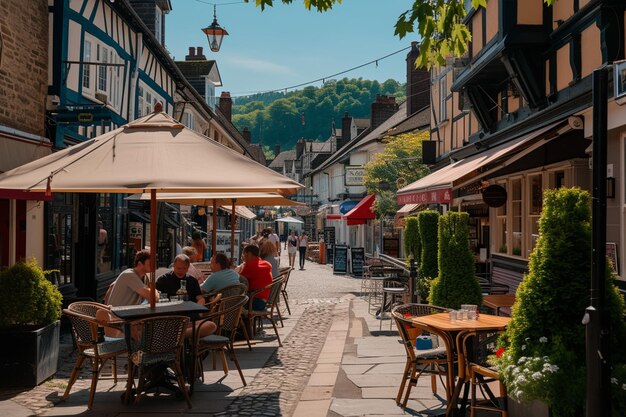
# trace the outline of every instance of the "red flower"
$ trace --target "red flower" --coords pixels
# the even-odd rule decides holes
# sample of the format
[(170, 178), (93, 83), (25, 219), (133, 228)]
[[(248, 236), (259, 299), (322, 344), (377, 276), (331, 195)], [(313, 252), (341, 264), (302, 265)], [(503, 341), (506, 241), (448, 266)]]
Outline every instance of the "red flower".
[(505, 351), (506, 350), (502, 347), (500, 347), (496, 352), (496, 356), (497, 358), (501, 358), (501, 357)]

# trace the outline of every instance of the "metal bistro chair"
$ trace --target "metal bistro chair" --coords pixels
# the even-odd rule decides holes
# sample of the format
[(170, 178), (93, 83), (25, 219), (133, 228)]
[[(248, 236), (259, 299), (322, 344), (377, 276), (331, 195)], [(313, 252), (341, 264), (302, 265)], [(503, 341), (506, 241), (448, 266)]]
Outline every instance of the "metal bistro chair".
[(113, 341), (104, 341), (104, 336), (100, 334), (100, 325), (95, 317), (98, 310), (108, 310), (104, 305), (93, 302), (77, 302), (69, 305), (63, 312), (70, 320), (74, 339), (79, 352), (75, 365), (62, 398), (64, 400), (68, 398), (72, 387), (79, 375), (85, 359), (89, 359), (91, 363), (92, 378), (87, 408), (91, 411), (99, 377), (102, 370), (107, 361), (111, 358), (113, 365), (113, 373), (114, 383), (117, 383), (116, 357), (127, 353), (127, 347), (124, 339)]
[(248, 300), (247, 295), (237, 295), (229, 297), (223, 298), (219, 310), (202, 319), (199, 323), (199, 329), (206, 321), (212, 321), (217, 325), (217, 329), (214, 334), (203, 337), (199, 337), (199, 332), (196, 332), (196, 368), (204, 383), (203, 360), (207, 353), (212, 352), (220, 352), (224, 373), (228, 374), (228, 367), (224, 353), (228, 352), (232, 361), (235, 363), (243, 384), (245, 387), (247, 385), (234, 349), (234, 341), (241, 315), (243, 307)]
[[(389, 296), (389, 311), (391, 312), (393, 305), (396, 301), (397, 297), (410, 293), (407, 285), (397, 281), (385, 281), (383, 284), (382, 293), (383, 293), (381, 306), (380, 311), (380, 316), (379, 331), (383, 330), (382, 329), (382, 324), (384, 313), (385, 313), (388, 296)], [(389, 330), (392, 330), (393, 319), (390, 319), (390, 325)]]
[[(447, 381), (450, 352), (442, 340), (436, 348), (424, 350), (415, 350), (415, 341), (418, 336), (428, 332), (436, 337), (440, 336), (411, 322), (410, 318), (449, 311), (445, 308), (421, 304), (405, 304), (395, 307), (392, 311), (392, 315), (396, 323), (397, 329), (401, 337), (407, 355), (405, 369), (395, 402), (399, 405), (403, 394), (404, 398), (401, 407), (405, 409), (412, 387), (417, 385), (418, 379), (423, 375), (430, 375), (433, 395), (437, 393), (437, 375), (446, 387), (448, 383), (441, 378), (445, 376)], [(446, 400), (450, 400), (449, 388), (446, 388)], [(406, 392), (403, 391), (408, 382)]]
[[(280, 339), (274, 318), (274, 312), (277, 307), (277, 302), (284, 279), (283, 277), (279, 277), (270, 284), (263, 288), (255, 291), (249, 294), (250, 298), (247, 308), (243, 311), (243, 315), (246, 317), (248, 324), (248, 328), (252, 334), (254, 334), (254, 330), (253, 326), (255, 319), (259, 318), (259, 325), (262, 329), (262, 322), (263, 318), (269, 319), (274, 329), (279, 344), (282, 348), (282, 343)], [(254, 295), (267, 289), (271, 290), (266, 305), (265, 310), (253, 310), (252, 305)]]
[[(291, 272), (296, 268), (290, 267), (282, 267), (284, 268), (280, 268), (281, 276), (282, 274), (285, 278), (284, 282), (281, 288), (281, 294), (284, 301), (285, 302), (285, 306), (287, 309), (288, 314), (291, 315), (290, 307), (288, 301), (288, 294), (286, 289), (289, 279)], [(281, 321), (282, 323), (282, 318)]]
[(185, 316), (158, 316), (132, 321), (131, 326), (136, 325), (141, 327), (141, 336), (139, 341), (133, 349), (130, 356), (126, 399), (130, 399), (135, 370), (137, 374), (137, 382), (135, 403), (139, 403), (143, 392), (147, 391), (150, 382), (154, 382), (158, 385), (159, 381), (149, 381), (148, 377), (157, 380), (165, 378), (165, 369), (170, 368), (174, 371), (179, 389), (187, 403), (189, 409), (193, 408), (191, 403), (185, 382), (181, 364), (185, 331), (189, 322), (189, 318)]

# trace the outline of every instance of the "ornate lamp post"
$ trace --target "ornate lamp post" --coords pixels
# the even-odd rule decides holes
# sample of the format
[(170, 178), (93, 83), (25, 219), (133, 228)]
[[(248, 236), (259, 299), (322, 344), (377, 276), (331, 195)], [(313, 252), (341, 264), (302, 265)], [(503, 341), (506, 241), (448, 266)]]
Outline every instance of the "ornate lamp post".
[(214, 19), (210, 26), (202, 29), (202, 31), (206, 34), (209, 46), (212, 52), (217, 52), (220, 50), (221, 44), (224, 36), (228, 35), (228, 32), (218, 24), (216, 16), (216, 7), (214, 4)]

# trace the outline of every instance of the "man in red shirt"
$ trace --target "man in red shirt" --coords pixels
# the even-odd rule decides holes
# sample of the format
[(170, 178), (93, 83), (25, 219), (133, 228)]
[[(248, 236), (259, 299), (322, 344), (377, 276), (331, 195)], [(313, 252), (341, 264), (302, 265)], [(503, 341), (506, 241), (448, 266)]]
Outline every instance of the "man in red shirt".
[[(263, 288), (272, 283), (272, 267), (270, 263), (259, 258), (259, 248), (255, 245), (249, 245), (244, 248), (243, 253), (244, 264), (239, 272), (239, 274), (247, 279), (249, 284), (248, 292)], [(253, 299), (252, 304), (254, 310), (265, 310), (266, 303), (270, 293), (269, 288), (255, 295)]]

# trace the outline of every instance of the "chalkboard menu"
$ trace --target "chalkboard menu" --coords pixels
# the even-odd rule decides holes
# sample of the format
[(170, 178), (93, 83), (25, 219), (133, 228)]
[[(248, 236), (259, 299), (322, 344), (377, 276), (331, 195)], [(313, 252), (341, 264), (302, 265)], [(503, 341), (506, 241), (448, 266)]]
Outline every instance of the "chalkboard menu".
[(347, 246), (343, 245), (335, 245), (334, 250), (333, 273), (338, 274), (346, 274), (348, 265), (348, 250)]
[(324, 241), (327, 245), (336, 243), (335, 242), (335, 227), (325, 227), (324, 230)]
[(351, 267), (352, 275), (358, 277), (362, 277), (363, 273), (363, 267), (365, 263), (365, 255), (364, 248), (351, 248)]

